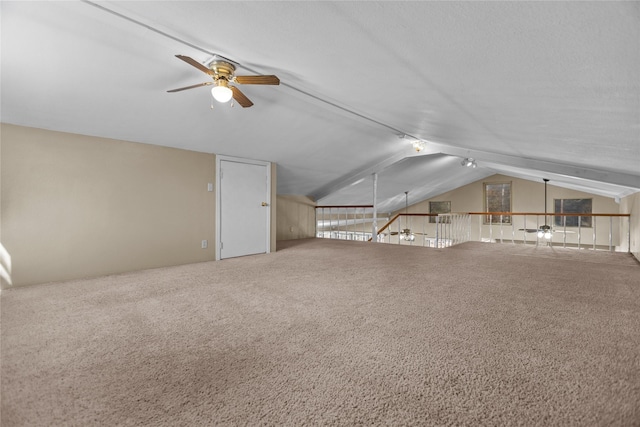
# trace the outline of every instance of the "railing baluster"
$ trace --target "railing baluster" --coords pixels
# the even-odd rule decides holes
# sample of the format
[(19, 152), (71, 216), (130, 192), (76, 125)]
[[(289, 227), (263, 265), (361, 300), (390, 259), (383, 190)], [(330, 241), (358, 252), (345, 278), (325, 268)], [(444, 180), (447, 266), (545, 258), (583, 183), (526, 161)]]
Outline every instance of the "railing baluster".
[(444, 217), (441, 217), (441, 222), (440, 220), (441, 226), (441, 237), (440, 242), (438, 247), (446, 247), (447, 232), (447, 228), (446, 221)]
[(344, 237), (345, 240), (349, 240), (348, 225), (348, 209), (345, 209), (345, 222), (343, 227), (344, 229), (343, 233)]
[(608, 234), (609, 240), (609, 251), (612, 251), (612, 233), (613, 221), (613, 217), (610, 216), (609, 219), (609, 236)]
[(349, 224), (348, 220), (349, 216), (349, 210), (347, 207), (345, 210), (345, 223), (344, 228), (345, 232), (344, 232), (346, 241), (347, 240), (350, 240), (349, 228)]
[(458, 222), (456, 221), (455, 214), (452, 214), (448, 216), (448, 218), (452, 233), (450, 244), (450, 246), (456, 245), (458, 242), (458, 236), (459, 232), (458, 227)]
[(446, 241), (448, 237), (447, 231), (448, 232), (445, 216), (441, 217), (441, 230), (442, 228), (441, 237), (441, 245), (442, 247), (446, 247)]
[(415, 239), (415, 233), (413, 231), (413, 216), (409, 217), (409, 228), (413, 234), (414, 236), (414, 240), (408, 240), (410, 241), (410, 245), (413, 246), (413, 243)]
[(578, 216), (578, 249), (582, 248), (581, 247), (581, 218), (582, 217)]
[(513, 216), (511, 218), (511, 240), (512, 244), (515, 244), (515, 239), (514, 241), (515, 235), (515, 222)]
[(489, 216), (489, 242), (493, 242), (492, 235), (492, 222), (493, 214), (492, 214), (490, 215)]

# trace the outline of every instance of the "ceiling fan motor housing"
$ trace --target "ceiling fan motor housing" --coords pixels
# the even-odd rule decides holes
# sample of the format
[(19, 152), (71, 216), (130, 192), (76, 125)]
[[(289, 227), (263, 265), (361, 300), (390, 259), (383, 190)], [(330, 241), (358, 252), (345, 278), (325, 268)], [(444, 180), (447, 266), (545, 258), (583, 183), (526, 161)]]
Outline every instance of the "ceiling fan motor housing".
[(214, 61), (208, 66), (214, 73), (213, 77), (216, 82), (222, 80), (228, 82), (232, 81), (234, 76), (235, 68), (231, 63), (224, 61)]

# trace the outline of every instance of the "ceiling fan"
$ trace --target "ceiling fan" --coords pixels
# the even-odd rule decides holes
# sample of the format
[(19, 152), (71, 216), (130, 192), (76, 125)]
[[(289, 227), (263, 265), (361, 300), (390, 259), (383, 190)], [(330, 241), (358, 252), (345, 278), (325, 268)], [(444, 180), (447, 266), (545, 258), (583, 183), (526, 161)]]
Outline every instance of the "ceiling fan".
[[(551, 240), (552, 234), (554, 232), (564, 232), (566, 231), (555, 230), (549, 225), (547, 225), (547, 184), (549, 179), (543, 177), (544, 185), (544, 204), (545, 220), (545, 224), (536, 229), (519, 229), (520, 231), (524, 231), (528, 233), (537, 233), (537, 238), (544, 238), (547, 240)], [(566, 233), (571, 233), (571, 231), (567, 231)]]
[[(418, 234), (425, 234), (423, 233), (418, 233), (412, 232), (410, 228), (405, 228), (398, 232), (394, 231), (392, 231), (388, 234), (393, 235), (399, 235), (400, 240), (404, 240), (412, 242), (415, 240), (415, 235)], [(405, 191), (405, 214), (408, 213), (408, 191)]]
[(228, 102), (232, 98), (244, 108), (251, 107), (253, 103), (236, 87), (229, 83), (246, 84), (279, 85), (280, 81), (276, 75), (262, 75), (236, 76), (235, 71), (236, 67), (229, 61), (215, 58), (206, 66), (187, 56), (181, 55), (174, 55), (178, 58), (207, 74), (211, 76), (214, 80), (194, 85), (170, 90), (166, 91), (171, 93), (199, 87), (214, 85), (211, 91), (214, 99), (221, 103)]

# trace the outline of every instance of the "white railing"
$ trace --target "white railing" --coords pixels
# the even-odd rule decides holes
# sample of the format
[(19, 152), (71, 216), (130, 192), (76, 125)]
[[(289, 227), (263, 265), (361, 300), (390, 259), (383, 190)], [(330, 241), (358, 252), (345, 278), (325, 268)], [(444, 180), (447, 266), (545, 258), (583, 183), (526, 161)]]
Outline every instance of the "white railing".
[(440, 247), (444, 247), (451, 246), (469, 241), (471, 234), (471, 216), (467, 213), (451, 213), (449, 214), (439, 214), (436, 218), (436, 241), (442, 240), (449, 243)]
[[(617, 251), (630, 252), (630, 214), (579, 213), (570, 213), (559, 214), (502, 212), (487, 213), (475, 212), (470, 214), (477, 217), (477, 221), (473, 221), (471, 239), (479, 241), (505, 243), (516, 243), (563, 247), (568, 248)], [(546, 235), (542, 231), (547, 225), (550, 232)]]
[(469, 214), (465, 213), (439, 214), (407, 213), (402, 213), (397, 215), (380, 229), (378, 233), (378, 242), (394, 244), (439, 248), (449, 247), (469, 240), (471, 220)]
[[(444, 214), (409, 213), (399, 213), (381, 227), (378, 232), (377, 241), (383, 243), (439, 248), (444, 248), (468, 241), (555, 246), (570, 248), (630, 252), (630, 215), (597, 213), (587, 214), (556, 214), (512, 212), (471, 212)], [(370, 241), (372, 238), (373, 206), (319, 206), (316, 210), (317, 237), (349, 240)], [(376, 218), (381, 223), (387, 218)], [(544, 233), (548, 227), (549, 233)]]
[[(330, 206), (317, 206), (315, 210), (316, 238), (322, 238), (365, 241), (370, 240), (372, 235), (372, 225), (374, 218), (373, 205), (364, 205)], [(378, 221), (383, 222), (387, 221), (389, 217), (376, 218)]]

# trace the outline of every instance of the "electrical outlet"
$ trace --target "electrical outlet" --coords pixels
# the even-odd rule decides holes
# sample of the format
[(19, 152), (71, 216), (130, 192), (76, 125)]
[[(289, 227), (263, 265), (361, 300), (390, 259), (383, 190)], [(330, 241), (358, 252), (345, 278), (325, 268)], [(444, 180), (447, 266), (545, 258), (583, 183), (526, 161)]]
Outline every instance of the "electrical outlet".
[(201, 245), (202, 248), (205, 249), (208, 247), (208, 241), (206, 240), (202, 240)]

